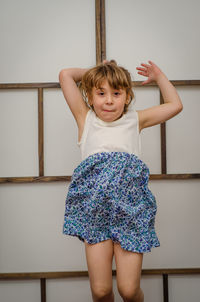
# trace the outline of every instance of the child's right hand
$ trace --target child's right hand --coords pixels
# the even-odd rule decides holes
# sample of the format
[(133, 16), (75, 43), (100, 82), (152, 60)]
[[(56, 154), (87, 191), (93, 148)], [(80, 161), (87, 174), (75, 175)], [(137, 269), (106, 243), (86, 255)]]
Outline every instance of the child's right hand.
[(107, 59), (103, 60), (103, 62), (101, 63), (106, 64), (113, 64), (117, 65), (116, 61), (114, 60), (105, 60)]

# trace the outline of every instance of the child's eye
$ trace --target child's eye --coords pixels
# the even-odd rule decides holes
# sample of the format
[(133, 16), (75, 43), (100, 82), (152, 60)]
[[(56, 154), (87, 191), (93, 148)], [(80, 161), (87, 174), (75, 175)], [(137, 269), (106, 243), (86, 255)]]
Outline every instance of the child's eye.
[(120, 94), (120, 92), (115, 92), (114, 94), (115, 96), (119, 96)]
[(98, 92), (99, 95), (103, 96), (104, 94), (104, 92)]

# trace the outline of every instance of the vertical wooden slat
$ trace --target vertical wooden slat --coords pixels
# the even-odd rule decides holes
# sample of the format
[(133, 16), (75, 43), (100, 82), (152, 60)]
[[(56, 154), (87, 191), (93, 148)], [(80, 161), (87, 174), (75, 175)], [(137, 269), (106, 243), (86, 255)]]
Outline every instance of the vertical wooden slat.
[(43, 126), (44, 128), (43, 111), (43, 88), (38, 88), (38, 145), (39, 163), (39, 176), (44, 176), (44, 133)]
[[(167, 172), (167, 168), (166, 151), (166, 124), (165, 122), (160, 124), (161, 141), (161, 172), (162, 174), (166, 174)], [(160, 94), (160, 104), (163, 104), (164, 102), (161, 92)]]
[(168, 274), (163, 274), (163, 296), (164, 300), (162, 301), (166, 302), (169, 302), (168, 286)]
[(105, 12), (105, 0), (101, 0), (101, 60), (102, 62), (105, 58), (106, 60), (106, 29)]
[(96, 64), (97, 64), (101, 63), (105, 58), (106, 60), (106, 48), (105, 29), (105, 0), (96, 0), (95, 3), (96, 22)]
[(45, 278), (41, 278), (40, 281), (41, 295), (41, 302), (46, 302), (46, 279)]
[(101, 37), (100, 20), (100, 0), (96, 0), (95, 3), (96, 22), (96, 64), (99, 64), (101, 61)]

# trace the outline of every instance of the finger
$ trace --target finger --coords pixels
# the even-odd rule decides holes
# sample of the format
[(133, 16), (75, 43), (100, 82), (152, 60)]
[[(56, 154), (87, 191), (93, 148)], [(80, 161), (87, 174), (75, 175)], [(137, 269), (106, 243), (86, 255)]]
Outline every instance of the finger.
[(149, 62), (154, 69), (157, 70), (155, 69), (160, 70), (160, 69), (153, 61), (149, 61)]
[(146, 68), (137, 67), (136, 69), (142, 71), (146, 71)]
[(149, 64), (151, 64), (151, 66), (156, 67), (158, 67), (153, 61), (149, 61)]
[(103, 59), (103, 64), (107, 64), (109, 61), (105, 59), (104, 61)]
[(138, 72), (138, 74), (143, 76), (147, 77), (147, 73), (143, 72)]
[(148, 68), (150, 67), (150, 65), (143, 63), (141, 63), (141, 66)]
[(158, 68), (158, 67), (154, 62), (150, 61), (149, 60), (149, 64), (154, 68)]
[(143, 82), (142, 81), (142, 85), (145, 85), (149, 83), (151, 81), (147, 80)]

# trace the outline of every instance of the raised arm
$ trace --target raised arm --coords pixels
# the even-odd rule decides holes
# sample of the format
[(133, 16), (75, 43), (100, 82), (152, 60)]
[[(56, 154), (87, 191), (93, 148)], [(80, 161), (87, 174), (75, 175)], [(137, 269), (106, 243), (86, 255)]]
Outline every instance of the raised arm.
[(167, 78), (163, 72), (151, 61), (149, 61), (149, 64), (141, 64), (141, 67), (137, 67), (138, 74), (142, 75), (148, 78), (147, 80), (143, 82), (143, 85), (155, 81), (159, 87), (162, 94), (164, 100), (164, 104), (156, 106), (151, 107), (143, 110), (139, 110), (138, 113), (139, 117), (140, 131), (144, 128), (151, 127), (151, 126), (159, 124), (168, 120), (176, 115), (181, 111), (182, 111), (183, 107), (182, 103), (175, 88)]
[(79, 128), (79, 130), (83, 127), (86, 115), (89, 109), (84, 100), (76, 83), (80, 81), (82, 77), (87, 70), (88, 69), (74, 68), (70, 68), (68, 69), (63, 69), (59, 74), (59, 79), (62, 91), (72, 113), (76, 121)]

